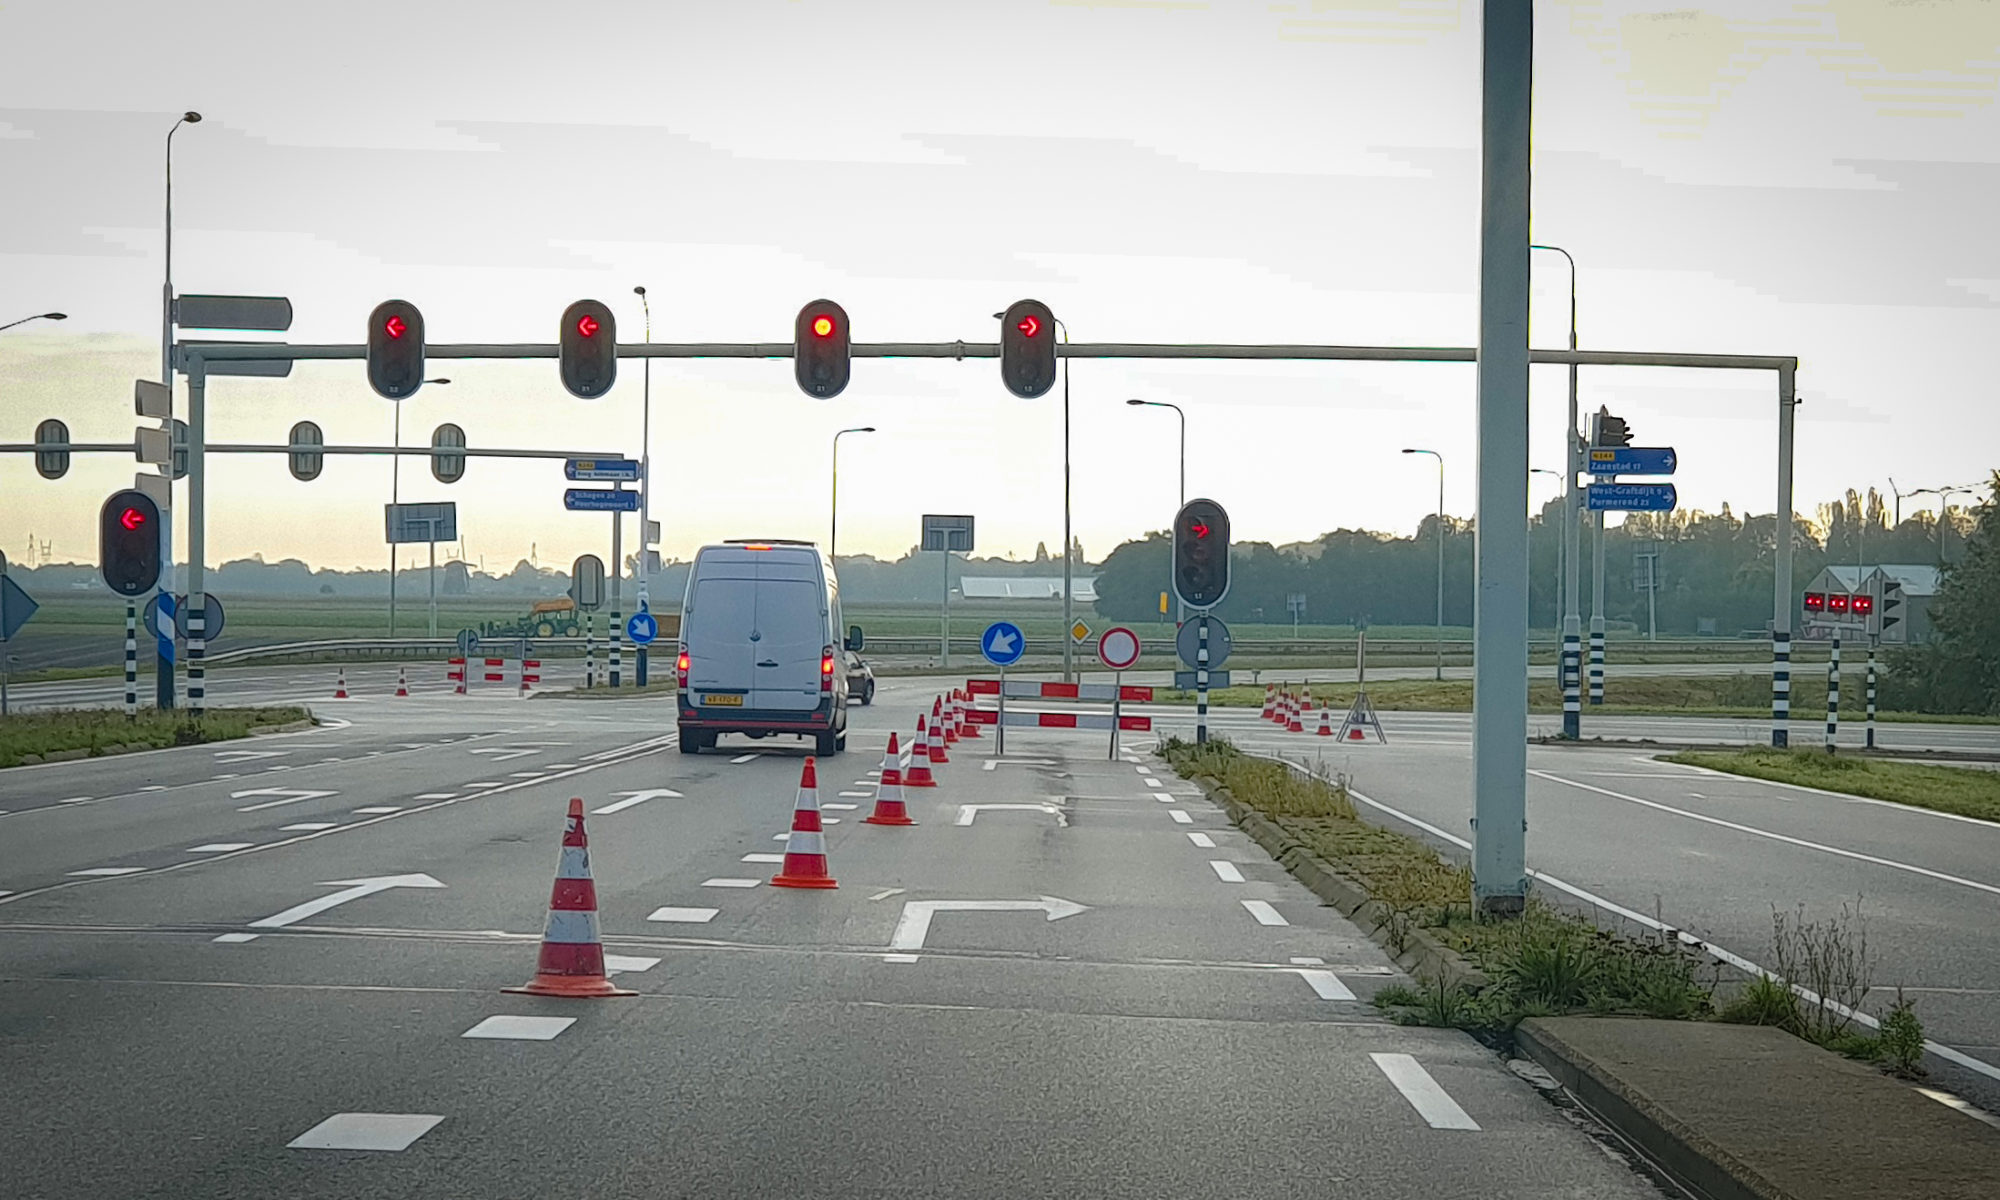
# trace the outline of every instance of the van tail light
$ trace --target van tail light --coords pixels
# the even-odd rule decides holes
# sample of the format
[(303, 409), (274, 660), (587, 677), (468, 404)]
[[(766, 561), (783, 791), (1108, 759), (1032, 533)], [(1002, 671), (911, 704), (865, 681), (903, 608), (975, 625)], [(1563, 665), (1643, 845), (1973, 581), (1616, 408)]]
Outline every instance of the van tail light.
[(688, 680), (690, 668), (690, 655), (683, 647), (679, 652), (676, 662), (677, 687), (684, 690), (688, 687)]
[(827, 645), (822, 648), (821, 675), (821, 693), (830, 693), (833, 689), (834, 674), (836, 669), (835, 658), (835, 650), (833, 646)]

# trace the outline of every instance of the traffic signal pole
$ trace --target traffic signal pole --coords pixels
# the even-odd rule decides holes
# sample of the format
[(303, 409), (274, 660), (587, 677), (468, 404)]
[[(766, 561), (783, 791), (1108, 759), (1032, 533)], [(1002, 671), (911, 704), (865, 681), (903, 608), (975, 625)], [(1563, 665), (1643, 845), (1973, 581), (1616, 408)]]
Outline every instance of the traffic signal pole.
[(205, 403), (206, 365), (200, 355), (191, 355), (187, 368), (189, 417), (188, 532), (187, 653), (187, 708), (198, 719), (205, 710), (206, 605), (205, 588), (205, 474), (206, 470)]
[(1772, 746), (1784, 749), (1787, 745), (1790, 702), (1790, 644), (1791, 638), (1794, 534), (1792, 518), (1796, 396), (1795, 391), (1796, 359), (1778, 365), (1779, 408), (1777, 494), (1774, 515), (1774, 614), (1772, 626), (1773, 656), (1773, 691)]

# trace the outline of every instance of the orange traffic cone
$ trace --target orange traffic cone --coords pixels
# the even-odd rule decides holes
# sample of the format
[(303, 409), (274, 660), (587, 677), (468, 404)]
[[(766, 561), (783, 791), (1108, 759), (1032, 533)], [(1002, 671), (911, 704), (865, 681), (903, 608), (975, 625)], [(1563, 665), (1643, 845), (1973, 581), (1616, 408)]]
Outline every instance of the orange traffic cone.
[(581, 798), (570, 799), (558, 869), (553, 888), (535, 977), (524, 986), (502, 990), (513, 993), (576, 998), (631, 996), (638, 993), (613, 986), (606, 975)]
[(950, 761), (946, 752), (946, 743), (948, 739), (948, 731), (942, 718), (942, 706), (941, 699), (934, 699), (931, 717), (928, 761), (933, 765), (947, 765)]
[(1349, 728), (1347, 740), (1358, 741), (1365, 741), (1365, 736), (1361, 727), (1357, 725)]
[(1287, 723), (1285, 727), (1287, 732), (1304, 732), (1300, 705), (1299, 701), (1294, 701), (1289, 710)]
[(929, 767), (930, 755), (925, 716), (920, 713), (915, 737), (912, 744), (911, 764), (904, 781), (904, 787), (925, 788), (938, 786)]
[(340, 699), (349, 698), (344, 679), (344, 666), (339, 666), (337, 670), (337, 678), (336, 689), (333, 698)]
[(878, 791), (875, 807), (871, 815), (863, 819), (864, 823), (894, 826), (909, 826), (917, 824), (908, 816), (903, 796), (900, 753), (896, 733), (891, 731), (878, 782)]
[(1274, 717), (1276, 700), (1275, 685), (1266, 685), (1266, 694), (1260, 718), (1270, 722)]
[(954, 715), (955, 707), (955, 700), (948, 702), (941, 697), (934, 701), (933, 718), (933, 729), (943, 731), (935, 740), (938, 745), (949, 745), (956, 744), (958, 737)]
[(961, 700), (960, 715), (962, 722), (960, 733), (961, 738), (981, 738), (982, 735), (977, 724), (971, 721), (969, 713), (973, 706), (972, 698), (969, 692), (960, 691)]
[(397, 697), (407, 698), (409, 694), (407, 687), (406, 668), (399, 666), (399, 675), (397, 687), (394, 695)]
[(1323, 703), (1320, 709), (1320, 720), (1315, 736), (1324, 737), (1330, 737), (1335, 735), (1330, 722), (1330, 712)]
[(828, 889), (839, 886), (829, 873), (816, 782), (815, 758), (808, 757), (805, 761), (795, 803), (793, 820), (780, 871), (770, 880), (773, 886), (782, 887)]

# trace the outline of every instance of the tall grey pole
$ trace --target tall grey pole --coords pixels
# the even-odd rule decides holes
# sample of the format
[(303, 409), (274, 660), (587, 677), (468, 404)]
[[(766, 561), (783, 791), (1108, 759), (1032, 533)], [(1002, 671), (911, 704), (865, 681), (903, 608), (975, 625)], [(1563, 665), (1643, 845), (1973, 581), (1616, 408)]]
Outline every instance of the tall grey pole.
[[(169, 410), (163, 423), (171, 438), (173, 423), (171, 392), (173, 377), (171, 358), (174, 290), (172, 264), (172, 151), (174, 134), (183, 123), (197, 123), (202, 119), (199, 113), (190, 110), (177, 120), (166, 137), (165, 156), (164, 269), (162, 299), (161, 380), (169, 389)], [(161, 568), (159, 589), (170, 596), (175, 590), (173, 524), (172, 517), (173, 473), (171, 452), (166, 470), (166, 502), (160, 505)], [(175, 667), (171, 658), (156, 649), (156, 706), (162, 710), (173, 709), (175, 702)]]
[(436, 558), (435, 521), (430, 526), (428, 583), (429, 587), (428, 610), (428, 637), (437, 638), (437, 621), (436, 578), (435, 574)]
[[(1561, 612), (1562, 648), (1558, 659), (1563, 698), (1563, 737), (1572, 740), (1580, 738), (1581, 681), (1580, 556), (1581, 497), (1577, 485), (1583, 467), (1579, 432), (1578, 366), (1573, 362), (1568, 365), (1568, 417), (1565, 435), (1565, 477), (1563, 502)], [(1576, 264), (1572, 255), (1561, 247), (1544, 245), (1533, 247), (1562, 254), (1568, 266), (1569, 292), (1569, 350), (1578, 349)]]
[(1437, 628), (1435, 680), (1442, 681), (1442, 672), (1444, 620), (1444, 578), (1445, 556), (1444, 499), (1444, 460), (1440, 453), (1438, 457), (1439, 479), (1439, 496), (1436, 522), (1437, 534), (1436, 624)]
[[(388, 637), (395, 638), (397, 631), (397, 544), (394, 540), (395, 530), (391, 528), (389, 550), (389, 592)], [(400, 427), (401, 400), (391, 401), (394, 412), (392, 446), (395, 452), (391, 455), (392, 467), (392, 509), (399, 504)]]
[[(1063, 581), (1064, 629), (1061, 640), (1063, 651), (1063, 682), (1073, 682), (1073, 647), (1075, 639), (1070, 635), (1075, 623), (1073, 611), (1073, 565), (1071, 517), (1071, 441), (1069, 360), (1066, 353), (1063, 360), (1063, 472), (1064, 504)], [(1056, 319), (1066, 348), (1069, 341), (1066, 323)]]
[[(622, 687), (622, 578), (624, 569), (622, 559), (622, 510), (614, 509), (612, 513), (612, 540), (611, 607), (609, 627), (609, 686), (614, 689)], [(622, 483), (614, 483), (614, 491), (623, 492)]]
[(839, 440), (844, 435), (850, 433), (871, 433), (876, 431), (874, 426), (853, 427), (837, 431), (832, 438), (831, 472), (830, 523), (828, 559), (835, 559), (837, 548), (838, 457)]
[(1604, 545), (1605, 535), (1605, 513), (1593, 513), (1592, 610), (1590, 629), (1590, 704), (1596, 706), (1604, 703), (1605, 621), (1604, 613), (1605, 559)]
[(197, 354), (188, 364), (189, 446), (188, 500), (189, 516), (188, 596), (185, 615), (187, 622), (187, 703), (190, 713), (198, 719), (205, 711), (205, 668), (206, 646), (205, 611), (205, 468), (206, 446), (205, 415), (205, 364)]
[(1773, 711), (1772, 746), (1779, 748), (1787, 747), (1790, 703), (1790, 676), (1793, 546), (1794, 540), (1792, 523), (1795, 414), (1795, 367), (1781, 366), (1778, 371), (1778, 413), (1779, 451), (1777, 493), (1774, 517), (1774, 615), (1772, 625), (1773, 656)]
[[(650, 366), (652, 359), (644, 359), (643, 372), (642, 428), (640, 495), (640, 555), (635, 575), (638, 598), (642, 608), (649, 608), (648, 581), (652, 544), (650, 509), (651, 474), (650, 469)], [(641, 688), (647, 685), (649, 677), (649, 647), (643, 644), (636, 647), (636, 681)], [(650, 346), (650, 307), (645, 288), (640, 285), (633, 290), (641, 298), (646, 342)]]
[(942, 553), (941, 624), (940, 649), (940, 667), (948, 669), (950, 665), (949, 652), (949, 566), (951, 554), (948, 544), (949, 531), (945, 533), (948, 542)]
[(1477, 361), (1478, 415), (1474, 685), (1474, 781), (1473, 856), (1475, 900), (1483, 912), (1518, 914), (1526, 904), (1525, 825), (1528, 654), (1527, 617), (1528, 344), (1533, 18), (1530, 0), (1485, 0), (1483, 8), (1480, 331)]

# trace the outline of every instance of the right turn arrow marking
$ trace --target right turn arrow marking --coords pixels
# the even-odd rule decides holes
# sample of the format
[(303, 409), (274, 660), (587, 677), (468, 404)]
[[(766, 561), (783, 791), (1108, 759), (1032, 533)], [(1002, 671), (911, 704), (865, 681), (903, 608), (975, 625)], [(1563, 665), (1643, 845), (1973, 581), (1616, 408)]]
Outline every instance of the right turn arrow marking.
[(1086, 911), (1086, 906), (1057, 897), (1043, 896), (1035, 900), (966, 900), (910, 901), (905, 903), (903, 912), (890, 943), (890, 950), (904, 952), (923, 949), (933, 917), (940, 912), (964, 911), (971, 912), (1040, 911), (1046, 914), (1046, 920), (1051, 922)]

